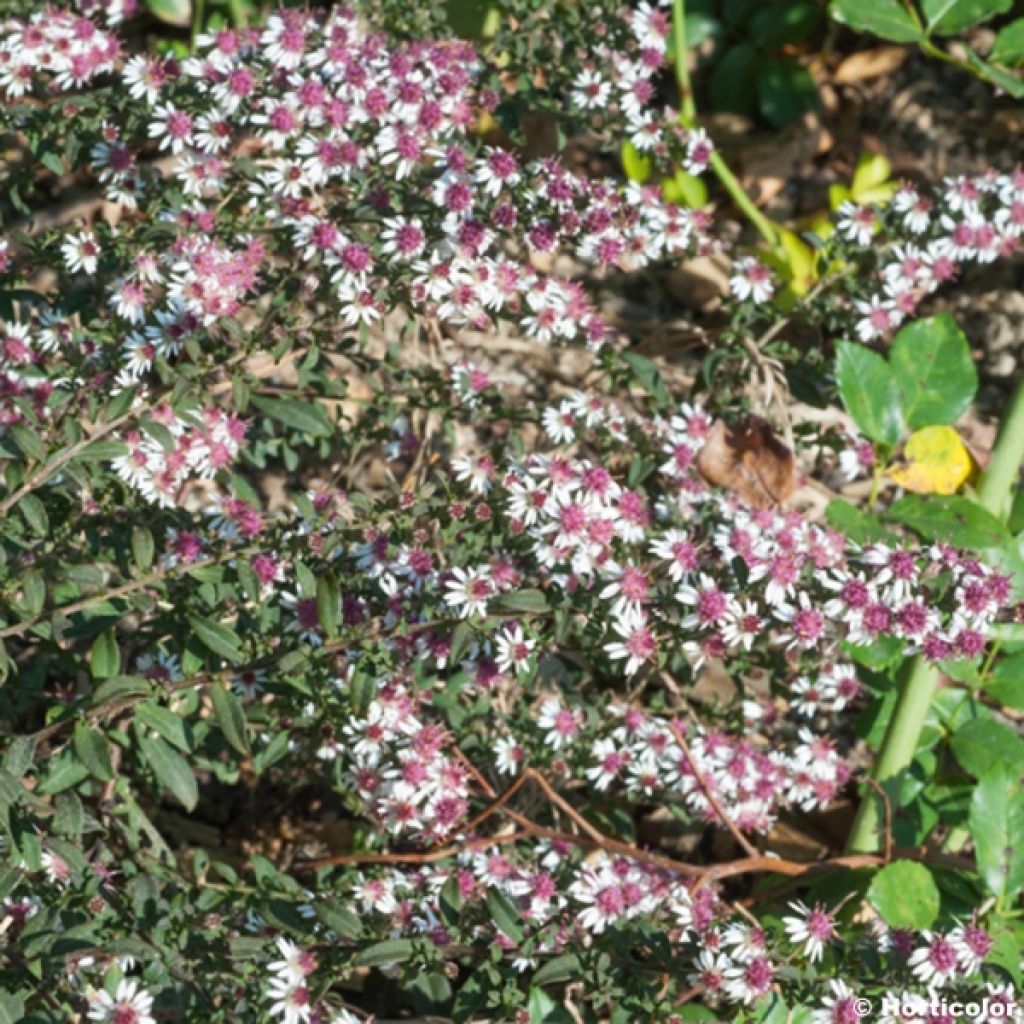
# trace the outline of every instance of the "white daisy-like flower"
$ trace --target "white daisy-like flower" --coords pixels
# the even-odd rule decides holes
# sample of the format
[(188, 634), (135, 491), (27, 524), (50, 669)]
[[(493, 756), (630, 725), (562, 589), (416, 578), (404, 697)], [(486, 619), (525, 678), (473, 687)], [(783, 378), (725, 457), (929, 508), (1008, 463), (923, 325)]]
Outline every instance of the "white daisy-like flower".
[(133, 979), (123, 979), (119, 984), (113, 996), (105, 990), (100, 990), (91, 998), (88, 1019), (108, 1024), (155, 1024), (155, 1019), (151, 1013), (153, 998), (145, 989), (141, 988), (138, 981)]
[(837, 935), (833, 919), (819, 904), (810, 909), (801, 902), (790, 903), (790, 908), (796, 912), (796, 916), (783, 917), (783, 923), (790, 941), (803, 946), (803, 953), (813, 963), (822, 958), (827, 943)]
[(83, 272), (90, 275), (96, 273), (100, 248), (93, 233), (89, 231), (82, 231), (67, 238), (61, 246), (61, 251), (68, 271), (72, 273)]
[(475, 614), (482, 616), (487, 615), (487, 601), (495, 595), (495, 587), (488, 574), (486, 569), (466, 569), (456, 568), (451, 572), (454, 578), (446, 583), (447, 591), (445, 598), (446, 603), (456, 610), (461, 618), (467, 618)]

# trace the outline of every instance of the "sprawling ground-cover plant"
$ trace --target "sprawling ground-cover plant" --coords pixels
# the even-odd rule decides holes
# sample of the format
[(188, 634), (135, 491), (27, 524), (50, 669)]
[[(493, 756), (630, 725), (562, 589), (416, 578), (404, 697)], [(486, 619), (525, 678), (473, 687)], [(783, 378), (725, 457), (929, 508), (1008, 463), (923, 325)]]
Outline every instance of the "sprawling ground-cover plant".
[[(51, 8), (3, 27), (4, 122), (27, 154), (9, 173), (16, 222), (2, 244), (2, 717), (7, 733), (0, 784), (3, 1012), (12, 1019), (346, 1021), (404, 1006), (475, 1020), (656, 1019), (682, 1019), (698, 1004), (726, 1019), (787, 1014), (843, 1024), (872, 1015), (861, 1000), (989, 998), (993, 1021), (1019, 985), (1019, 781), (990, 756), (999, 743), (1017, 767), (1019, 739), (980, 698), (994, 679), (1013, 706), (1013, 675), (989, 641), (1013, 645), (1022, 564), (1000, 507), (1018, 472), (1014, 419), (994, 460), (1009, 477), (986, 513), (965, 498), (892, 508), (888, 524), (846, 505), (823, 522), (783, 507), (753, 461), (754, 492), (712, 486), (706, 460), (721, 450), (729, 401), (681, 402), (607, 324), (587, 279), (718, 248), (707, 211), (667, 204), (658, 188), (583, 177), (552, 156), (532, 162), (477, 135), (480, 116), (503, 105), (485, 58), (459, 39), (391, 41), (348, 10), (278, 13), (257, 28), (212, 32), (187, 59), (123, 53), (109, 26)], [(831, 330), (875, 317), (855, 304), (878, 283), (887, 323), (861, 341), (882, 340), (962, 263), (1013, 254), (1020, 231), (1020, 180), (1007, 174), (945, 185), (934, 217), (903, 188), (886, 208), (845, 209), (821, 259), (838, 286), (816, 310)], [(655, 102), (670, 23), (667, 10), (608, 11), (600, 42), (553, 75), (551, 108), (622, 134), (662, 172), (703, 170), (712, 152), (707, 138)], [(807, 865), (778, 855), (771, 828), (849, 798), (863, 740), (888, 752), (907, 715), (893, 680), (904, 658), (916, 658), (911, 677), (948, 674), (930, 723), (966, 770), (952, 779), (929, 748), (888, 789), (885, 827), (868, 831), (875, 850)], [(935, 360), (938, 342), (924, 323), (888, 362), (857, 343), (840, 348), (837, 389), (860, 431), (852, 471), (893, 472), (908, 433), (953, 422), (963, 383), (905, 373), (904, 349)], [(486, 364), (409, 367), (407, 348), (437, 345), (439, 328), (494, 332), (500, 325), (532, 342), (586, 345), (601, 379), (558, 401), (531, 406), (503, 393)], [(735, 330), (781, 314), (757, 262), (739, 258)], [(68, 175), (93, 189), (94, 205), (49, 228), (37, 208), (47, 176)], [(652, 806), (708, 848), (672, 847), (670, 831), (645, 833)], [(270, 826), (301, 799), (308, 819), (282, 850)], [(356, 467), (374, 452), (392, 482), (370, 488)], [(292, 474), (275, 506), (259, 489), (263, 472)], [(960, 1011), (888, 1011), (888, 1019), (956, 1019)], [(943, 358), (963, 342), (944, 332)]]

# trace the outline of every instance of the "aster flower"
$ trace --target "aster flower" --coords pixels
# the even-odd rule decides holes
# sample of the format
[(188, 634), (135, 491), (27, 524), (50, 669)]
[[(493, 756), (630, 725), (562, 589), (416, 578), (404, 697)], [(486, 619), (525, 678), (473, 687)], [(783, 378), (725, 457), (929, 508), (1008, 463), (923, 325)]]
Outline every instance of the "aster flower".
[(838, 979), (829, 979), (831, 993), (822, 997), (822, 1006), (812, 1012), (812, 1024), (857, 1024), (865, 1015), (859, 1007), (860, 1003), (847, 983)]
[(69, 272), (76, 273), (80, 271), (90, 275), (96, 273), (100, 249), (93, 232), (83, 231), (67, 237), (60, 248), (64, 258), (65, 264)]
[(919, 935), (925, 944), (912, 951), (908, 959), (908, 963), (915, 977), (925, 984), (937, 986), (943, 986), (953, 979), (962, 969), (959, 952), (956, 944), (948, 936), (926, 930)]
[(134, 979), (123, 979), (118, 985), (113, 996), (105, 990), (99, 990), (90, 999), (90, 1005), (87, 1015), (89, 1019), (104, 1024), (156, 1024), (155, 1019), (151, 1012), (154, 998)]
[(819, 905), (809, 908), (801, 902), (793, 902), (789, 906), (797, 915), (784, 917), (783, 922), (788, 938), (796, 944), (803, 946), (803, 953), (812, 963), (820, 960), (828, 943), (838, 936), (833, 918)]
[(497, 592), (486, 568), (470, 569), (455, 568), (451, 571), (453, 578), (446, 583), (447, 592), (445, 596), (445, 602), (455, 610), (461, 618), (467, 618), (473, 615), (486, 616), (488, 602)]

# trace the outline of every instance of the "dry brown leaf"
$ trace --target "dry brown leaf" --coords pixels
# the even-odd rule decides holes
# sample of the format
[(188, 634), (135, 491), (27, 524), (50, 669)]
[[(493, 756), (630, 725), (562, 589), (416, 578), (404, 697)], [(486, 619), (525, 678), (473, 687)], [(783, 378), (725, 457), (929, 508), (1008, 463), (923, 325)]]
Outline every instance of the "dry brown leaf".
[(892, 72), (901, 66), (907, 58), (908, 51), (905, 47), (891, 46), (884, 46), (853, 54), (842, 61), (835, 73), (834, 81), (840, 84), (851, 84), (876, 78)]
[(774, 433), (769, 423), (762, 418), (750, 414), (743, 422), (729, 427), (722, 421), (715, 421), (697, 461), (698, 469), (707, 481), (736, 493), (753, 507), (764, 508), (784, 504), (795, 490), (797, 479), (795, 457)]

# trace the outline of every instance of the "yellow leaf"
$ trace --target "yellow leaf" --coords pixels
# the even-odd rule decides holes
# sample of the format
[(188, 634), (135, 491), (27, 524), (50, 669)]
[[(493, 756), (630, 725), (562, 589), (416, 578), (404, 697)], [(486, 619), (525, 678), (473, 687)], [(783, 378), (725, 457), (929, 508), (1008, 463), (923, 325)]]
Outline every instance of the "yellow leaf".
[(887, 182), (891, 172), (891, 164), (885, 156), (863, 153), (859, 159), (851, 184), (851, 190), (854, 200), (862, 204), (867, 201), (862, 197), (870, 190)]
[(862, 205), (881, 205), (891, 200), (899, 188), (899, 184), (893, 180), (856, 193), (856, 201)]
[(946, 495), (953, 494), (969, 477), (973, 468), (971, 456), (956, 431), (950, 426), (929, 426), (914, 432), (905, 445), (901, 464), (890, 468), (887, 472), (894, 482), (909, 491), (926, 494), (932, 493)]
[(781, 228), (778, 232), (779, 242), (779, 256), (786, 268), (789, 281), (796, 295), (803, 296), (818, 278), (817, 265), (817, 256), (814, 250), (796, 234)]
[(492, 132), (500, 130), (499, 124), (489, 111), (485, 110), (481, 110), (478, 116), (475, 130), (479, 135), (484, 136)]
[(673, 178), (664, 178), (662, 182), (662, 189), (665, 200), (679, 206), (688, 206), (694, 208), (700, 208), (707, 204), (708, 198), (707, 187), (702, 179), (678, 168)]
[(629, 141), (625, 139), (621, 148), (621, 162), (626, 175), (630, 181), (643, 184), (647, 181), (651, 173), (652, 165), (650, 158), (644, 155)]
[(842, 203), (851, 197), (851, 193), (847, 187), (840, 184), (831, 184), (828, 189), (829, 205), (833, 211), (837, 211)]
[(835, 231), (835, 227), (830, 217), (825, 213), (820, 213), (814, 217), (810, 224), (810, 229), (817, 237), (823, 241), (827, 240)]

